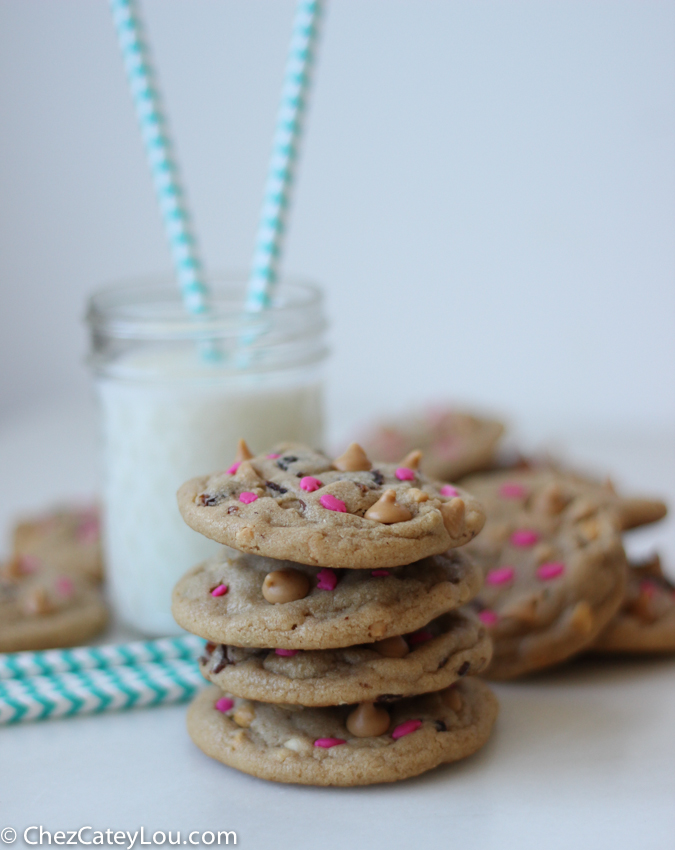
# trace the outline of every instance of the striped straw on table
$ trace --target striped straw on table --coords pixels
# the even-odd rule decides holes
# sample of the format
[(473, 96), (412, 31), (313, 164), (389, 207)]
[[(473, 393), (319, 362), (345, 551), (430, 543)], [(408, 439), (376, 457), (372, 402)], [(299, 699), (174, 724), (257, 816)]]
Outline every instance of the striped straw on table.
[(205, 643), (202, 638), (191, 635), (179, 637), (96, 646), (87, 646), (74, 648), (0, 654), (0, 680), (16, 679), (81, 671), (96, 668), (104, 668), (147, 663), (160, 663), (166, 661), (180, 659), (197, 659)]
[(166, 118), (137, 0), (110, 0), (110, 5), (137, 114), (165, 229), (170, 244), (174, 266), (186, 309), (192, 314), (199, 315), (209, 311), (208, 290), (206, 285), (176, 160)]
[(42, 676), (33, 676), (0, 682), (0, 724), (9, 724), (28, 721), (180, 702), (189, 699), (205, 683), (194, 660), (176, 659), (157, 663), (127, 665)]
[(303, 120), (309, 92), (318, 36), (318, 26), (324, 4), (321, 0), (298, 0), (273, 143), (272, 155), (269, 163), (246, 304), (246, 309), (252, 312), (262, 310), (269, 306), (276, 281), (282, 252), (286, 218), (290, 203), (295, 169), (303, 127)]

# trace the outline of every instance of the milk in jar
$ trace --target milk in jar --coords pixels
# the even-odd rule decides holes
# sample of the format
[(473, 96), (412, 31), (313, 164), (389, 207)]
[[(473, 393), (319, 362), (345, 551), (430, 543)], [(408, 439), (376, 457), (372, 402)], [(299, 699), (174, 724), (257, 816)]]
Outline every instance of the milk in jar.
[(296, 441), (319, 447), (322, 443), (322, 394), (321, 365), (326, 355), (321, 293), (307, 284), (282, 284), (270, 310), (248, 317), (243, 312), (244, 287), (235, 282), (213, 283), (214, 312), (199, 320), (185, 316), (179, 296), (169, 284), (140, 284), (103, 290), (91, 299), (88, 317), (93, 333), (92, 363), (100, 408), (103, 450), (103, 507), (106, 568), (113, 606), (120, 620), (151, 636), (180, 632), (169, 612), (172, 586), (187, 569), (223, 548), (200, 535), (184, 523), (177, 508), (176, 489), (189, 478), (230, 467), (240, 438), (244, 438), (256, 454), (281, 441)]

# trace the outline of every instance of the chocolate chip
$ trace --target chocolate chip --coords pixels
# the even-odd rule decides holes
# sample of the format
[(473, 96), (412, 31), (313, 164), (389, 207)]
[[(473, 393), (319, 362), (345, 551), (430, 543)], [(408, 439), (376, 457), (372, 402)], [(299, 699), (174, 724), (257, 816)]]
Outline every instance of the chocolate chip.
[(285, 488), (280, 485), (270, 481), (266, 481), (266, 486), (270, 489), (280, 494), (284, 494), (288, 492), (287, 488)]
[(370, 473), (373, 478), (376, 485), (381, 486), (384, 482), (384, 476), (379, 470), (375, 469), (370, 471)]
[(437, 668), (439, 670), (446, 666), (449, 660), (450, 656), (448, 656), (443, 659), (442, 659)]
[(229, 514), (233, 514), (238, 512), (239, 510), (238, 506), (232, 506), (228, 507), (227, 512)]
[(437, 731), (439, 732), (443, 732), (447, 731), (447, 727), (444, 721), (437, 720), (434, 724)]
[(218, 505), (221, 500), (220, 496), (203, 493), (199, 497), (199, 503), (204, 506), (214, 506)]
[(213, 659), (213, 664), (211, 670), (212, 674), (217, 674), (229, 664), (226, 653), (227, 647), (224, 645), (219, 645), (214, 652), (212, 657)]
[(465, 661), (460, 667), (457, 672), (457, 676), (461, 677), (465, 676), (470, 668), (470, 663), (469, 661)]
[(293, 463), (298, 461), (298, 456), (284, 456), (277, 460), (277, 466), (284, 471), (288, 471), (288, 466)]

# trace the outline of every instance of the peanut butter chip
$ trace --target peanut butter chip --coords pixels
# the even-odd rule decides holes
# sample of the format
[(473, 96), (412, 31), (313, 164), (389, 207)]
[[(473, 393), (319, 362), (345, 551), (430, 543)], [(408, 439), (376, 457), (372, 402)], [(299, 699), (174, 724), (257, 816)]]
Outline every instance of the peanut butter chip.
[(237, 451), (234, 459), (235, 463), (250, 460), (253, 456), (246, 443), (243, 439), (239, 439), (238, 444)]
[(252, 705), (245, 703), (236, 710), (232, 716), (232, 718), (239, 727), (249, 728), (255, 717), (255, 711)]
[(458, 712), (461, 710), (463, 703), (460, 693), (454, 688), (450, 687), (443, 692), (442, 699), (443, 703), (453, 711)]
[(377, 638), (381, 638), (385, 634), (387, 630), (387, 626), (385, 622), (381, 621), (377, 621), (372, 624), (369, 628), (369, 633), (371, 637)]
[(445, 527), (451, 536), (456, 537), (460, 534), (464, 523), (465, 513), (465, 504), (462, 498), (456, 497), (441, 505), (440, 509), (442, 514)]
[(48, 614), (54, 609), (49, 600), (46, 590), (40, 586), (31, 591), (24, 603), (24, 609), (27, 614), (39, 616)]
[(340, 471), (367, 471), (371, 469), (372, 465), (361, 446), (357, 443), (352, 443), (342, 455), (333, 461), (334, 468)]
[(572, 612), (570, 619), (570, 624), (574, 630), (581, 634), (588, 634), (592, 630), (594, 621), (592, 608), (587, 601), (580, 601), (575, 607)]
[(422, 503), (429, 500), (429, 494), (424, 491), (417, 488), (410, 488), (406, 493), (407, 497), (418, 503)]
[(405, 458), (401, 461), (400, 466), (406, 468), (416, 470), (418, 469), (423, 455), (421, 450), (415, 450), (407, 454)]
[(305, 598), (310, 591), (310, 580), (303, 572), (290, 568), (275, 571), (268, 573), (264, 580), (262, 588), (262, 595), (269, 603), (286, 603)]
[(387, 489), (377, 502), (372, 505), (365, 513), (365, 518), (385, 524), (392, 524), (411, 520), (413, 515), (410, 511), (396, 503), (396, 492), (392, 489)]
[(372, 702), (362, 703), (352, 712), (348, 716), (346, 722), (347, 730), (356, 737), (375, 737), (385, 734), (389, 728), (391, 722), (389, 714), (384, 708), (376, 707)]
[(234, 476), (235, 480), (249, 486), (259, 486), (263, 480), (258, 474), (251, 463), (247, 460), (241, 462)]
[(406, 656), (410, 651), (408, 645), (402, 636), (395, 636), (373, 643), (372, 648), (384, 657), (391, 658), (401, 658)]

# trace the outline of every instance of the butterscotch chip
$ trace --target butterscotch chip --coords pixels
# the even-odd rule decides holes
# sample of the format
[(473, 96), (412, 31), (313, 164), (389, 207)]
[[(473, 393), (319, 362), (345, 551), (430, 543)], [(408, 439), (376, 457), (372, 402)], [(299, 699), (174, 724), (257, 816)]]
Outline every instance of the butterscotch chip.
[[(481, 572), (460, 549), (400, 567), (390, 567), (376, 578), (364, 570), (321, 570), (301, 564), (242, 554), (233, 556), (225, 553), (193, 568), (176, 585), (173, 596), (173, 615), (182, 628), (218, 644), (307, 650), (349, 646), (415, 631), (442, 613), (465, 603), (474, 596), (480, 586)], [(268, 572), (291, 569), (306, 575), (311, 588), (304, 598), (282, 604), (270, 604), (263, 595), (263, 582)], [(227, 595), (213, 597), (210, 591), (222, 584), (228, 587)]]
[(255, 710), (252, 704), (248, 703), (244, 703), (238, 707), (232, 715), (234, 722), (239, 726), (247, 728), (250, 726), (255, 716)]
[(295, 569), (285, 569), (269, 572), (263, 581), (262, 594), (269, 603), (286, 603), (305, 598), (310, 589), (310, 580), (306, 574)]
[[(181, 486), (178, 495), (179, 508), (186, 522), (194, 529), (219, 542), (249, 553), (322, 567), (356, 569), (385, 568), (407, 564), (467, 543), (481, 530), (485, 518), (481, 506), (468, 492), (428, 479), (422, 472), (400, 468), (398, 464), (374, 464), (373, 468), (350, 471), (337, 470), (330, 458), (301, 446), (285, 444), (275, 450), (241, 462), (238, 469), (194, 479)], [(458, 506), (450, 509), (451, 522), (441, 510), (456, 497), (465, 504), (462, 518), (458, 514)], [(420, 499), (419, 492), (428, 496)]]
[[(481, 563), (486, 583), (474, 602), (493, 639), (494, 656), (486, 675), (492, 678), (512, 678), (559, 663), (590, 646), (616, 613), (623, 599), (627, 566), (620, 535), (620, 520), (606, 492), (598, 493), (576, 477), (550, 469), (532, 469), (475, 475), (466, 484), (485, 505), (488, 518), (484, 532), (466, 548)], [(592, 534), (586, 534), (588, 523), (593, 523)]]
[(319, 706), (387, 700), (445, 688), (466, 675), (479, 674), (486, 668), (491, 656), (491, 647), (486, 628), (466, 608), (440, 616), (412, 634), (386, 639), (403, 645), (405, 654), (386, 654), (381, 651), (382, 642), (353, 645), (334, 649), (286, 651), (281, 656), (273, 649), (254, 648), (209, 644), (200, 664), (201, 674), (223, 690), (252, 700), (309, 706)]
[(343, 455), (334, 460), (333, 465), (335, 469), (342, 471), (366, 471), (372, 469), (372, 464), (361, 447), (356, 443), (352, 443), (348, 448)]
[(194, 742), (208, 755), (230, 766), (258, 777), (280, 782), (316, 785), (352, 786), (395, 781), (417, 775), (440, 764), (464, 758), (479, 749), (488, 739), (498, 711), (496, 698), (482, 681), (469, 679), (457, 684), (464, 704), (459, 711), (453, 711), (444, 703), (442, 694), (433, 693), (393, 703), (390, 708), (391, 722), (387, 731), (377, 736), (358, 737), (349, 731), (345, 722), (353, 707), (308, 708), (255, 703), (255, 718), (246, 730), (239, 728), (232, 718), (214, 708), (215, 701), (223, 694), (217, 687), (203, 690), (190, 706), (187, 719), (188, 731)]
[(410, 651), (409, 647), (403, 637), (399, 636), (396, 636), (375, 642), (372, 646), (374, 650), (384, 657), (393, 658), (401, 658), (406, 656)]
[(387, 710), (381, 707), (374, 705), (371, 701), (362, 703), (348, 715), (345, 724), (348, 731), (357, 738), (368, 737), (373, 737), (383, 735), (388, 731), (391, 723), (391, 719)]

